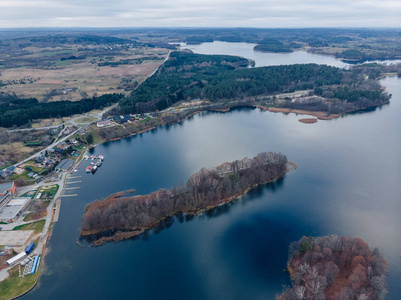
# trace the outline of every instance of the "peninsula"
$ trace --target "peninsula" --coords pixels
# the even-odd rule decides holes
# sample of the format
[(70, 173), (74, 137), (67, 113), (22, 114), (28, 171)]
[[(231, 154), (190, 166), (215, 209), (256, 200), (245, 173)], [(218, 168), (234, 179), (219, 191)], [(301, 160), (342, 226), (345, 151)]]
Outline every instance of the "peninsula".
[(292, 288), (285, 288), (282, 294), (275, 299), (279, 300), (300, 299), (383, 299), (387, 292), (387, 286), (385, 276), (388, 270), (388, 266), (387, 262), (377, 248), (371, 249), (366, 242), (359, 238), (345, 237), (339, 237), (336, 235), (327, 236), (314, 238), (310, 237), (303, 237), (298, 241), (291, 243), (289, 247), (289, 257), (287, 269), (290, 274), (292, 281)]
[(190, 176), (186, 184), (182, 184), (169, 190), (161, 189), (148, 195), (127, 197), (122, 193), (115, 193), (100, 201), (95, 201), (86, 206), (82, 222), (81, 237), (97, 246), (109, 241), (117, 241), (130, 238), (142, 233), (147, 229), (152, 228), (165, 218), (170, 217), (178, 213), (195, 214), (231, 201), (257, 185), (269, 182), (284, 175), (289, 171), (296, 168), (296, 164), (288, 161), (286, 156), (280, 153), (264, 152), (251, 159), (247, 158), (229, 163), (225, 163), (213, 169), (203, 169)]

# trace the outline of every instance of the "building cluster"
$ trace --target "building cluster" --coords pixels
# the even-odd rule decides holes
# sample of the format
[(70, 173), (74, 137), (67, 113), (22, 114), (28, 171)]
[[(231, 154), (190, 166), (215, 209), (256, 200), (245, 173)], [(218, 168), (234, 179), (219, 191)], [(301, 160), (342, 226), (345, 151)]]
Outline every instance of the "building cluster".
[(159, 116), (159, 112), (154, 112), (152, 113), (135, 114), (117, 115), (109, 118), (109, 119), (97, 122), (97, 127), (101, 128), (102, 127), (106, 127), (110, 126), (115, 125), (115, 123), (121, 124), (128, 123), (132, 123), (139, 122), (143, 120), (155, 118)]

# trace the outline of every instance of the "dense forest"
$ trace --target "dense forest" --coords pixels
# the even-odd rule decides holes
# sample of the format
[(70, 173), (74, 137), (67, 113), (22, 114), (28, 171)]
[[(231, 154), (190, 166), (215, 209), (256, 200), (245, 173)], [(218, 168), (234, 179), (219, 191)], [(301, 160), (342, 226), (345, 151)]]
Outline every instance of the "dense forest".
[[(233, 56), (217, 55), (203, 55), (184, 52), (172, 52), (170, 56), (169, 60), (165, 62), (153, 76), (149, 78), (143, 83), (128, 97), (119, 102), (124, 113), (130, 113), (134, 112), (138, 113), (147, 112), (164, 109), (178, 101), (183, 100), (188, 98), (187, 93), (194, 91), (201, 90), (208, 85), (208, 82), (220, 74), (228, 70), (242, 69), (247, 68), (250, 62), (247, 59)], [(202, 96), (196, 94), (195, 98)]]
[(254, 48), (254, 50), (270, 52), (282, 53), (291, 52), (295, 49), (299, 48), (302, 46), (299, 44), (293, 43), (293, 42), (285, 44), (278, 40), (278, 39), (267, 38), (258, 42), (258, 46), (257, 44)]
[(347, 70), (324, 65), (308, 64), (301, 64), (251, 68), (246, 68), (246, 59), (216, 55), (202, 55), (185, 52), (173, 52), (167, 62), (151, 77), (119, 103), (124, 113), (132, 112), (139, 113), (165, 109), (178, 101), (184, 101), (199, 98), (214, 102), (230, 100), (240, 100), (249, 97), (272, 95), (292, 92), (296, 90), (313, 90), (312, 95), (321, 96), (322, 101), (312, 103), (305, 101), (294, 103), (290, 101), (284, 102), (278, 101), (275, 105), (288, 108), (299, 108), (325, 111), (329, 113), (341, 113), (371, 106), (387, 103), (390, 97), (384, 92), (376, 81), (365, 79), (365, 68), (358, 68)]
[(286, 288), (283, 293), (276, 298), (279, 300), (316, 299), (383, 299), (387, 292), (387, 286), (385, 276), (388, 270), (388, 266), (387, 262), (377, 248), (371, 249), (366, 242), (359, 238), (339, 237), (335, 235), (315, 238), (309, 237), (303, 237), (298, 241), (291, 243), (289, 250), (289, 255), (288, 268), (292, 281), (292, 288)]
[(108, 94), (79, 101), (58, 101), (43, 103), (39, 103), (37, 99), (33, 98), (27, 99), (20, 99), (16, 97), (4, 94), (0, 96), (0, 127), (8, 127), (24, 125), (35, 119), (61, 117), (70, 116), (74, 114), (80, 114), (88, 112), (94, 109), (101, 109), (119, 101), (124, 95), (122, 94)]
[(128, 237), (141, 233), (145, 229), (155, 225), (162, 219), (173, 215), (179, 212), (186, 213), (195, 213), (201, 210), (209, 209), (238, 197), (249, 189), (258, 184), (268, 182), (285, 174), (294, 164), (288, 163), (286, 156), (278, 153), (264, 152), (251, 159), (247, 158), (229, 163), (225, 163), (213, 169), (203, 169), (190, 176), (186, 184), (182, 184), (169, 190), (163, 189), (144, 196), (125, 197), (123, 193), (114, 194), (101, 201), (96, 201), (86, 206), (82, 222), (81, 236), (85, 237), (92, 242), (111, 240), (117, 240), (121, 238), (120, 232), (129, 233)]

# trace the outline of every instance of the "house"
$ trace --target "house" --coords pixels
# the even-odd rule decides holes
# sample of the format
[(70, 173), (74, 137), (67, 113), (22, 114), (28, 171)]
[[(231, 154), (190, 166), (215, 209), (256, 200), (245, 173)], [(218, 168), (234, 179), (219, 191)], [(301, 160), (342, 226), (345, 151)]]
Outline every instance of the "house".
[(46, 165), (49, 166), (56, 164), (55, 163), (53, 159), (49, 159), (46, 161)]
[(44, 155), (40, 155), (35, 161), (37, 163), (41, 163), (45, 160), (45, 156)]
[(6, 175), (10, 175), (14, 173), (16, 167), (15, 166), (11, 166), (9, 167), (5, 170), (8, 174)]
[(55, 152), (62, 152), (62, 150), (68, 148), (68, 147), (67, 143), (63, 141), (63, 142), (58, 143), (55, 147), (55, 149), (54, 147)]

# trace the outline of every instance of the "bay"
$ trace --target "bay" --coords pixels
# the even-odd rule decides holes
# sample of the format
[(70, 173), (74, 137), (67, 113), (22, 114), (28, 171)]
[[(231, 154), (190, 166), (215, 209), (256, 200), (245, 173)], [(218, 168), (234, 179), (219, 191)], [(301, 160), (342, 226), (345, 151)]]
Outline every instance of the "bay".
[[(77, 197), (63, 198), (59, 220), (54, 226), (45, 261), (44, 271), (37, 287), (22, 298), (27, 299), (271, 299), (281, 291), (281, 285), (291, 283), (285, 271), (288, 245), (303, 235), (311, 236), (332, 234), (361, 237), (372, 246), (380, 249), (389, 263), (390, 269), (388, 280), (390, 293), (386, 299), (397, 299), (401, 292), (399, 284), (401, 277), (401, 238), (398, 230), (401, 226), (400, 210), (401, 178), (401, 135), (400, 131), (401, 95), (401, 79), (389, 77), (380, 81), (393, 96), (390, 104), (365, 113), (356, 113), (329, 121), (320, 121), (311, 125), (298, 122), (299, 116), (262, 112), (258, 109), (242, 108), (226, 113), (201, 113), (181, 123), (163, 127), (129, 138), (100, 145), (95, 148), (94, 155), (105, 155), (105, 162), (94, 175), (85, 173), (85, 163), (74, 176), (82, 176), (82, 182)], [(81, 219), (86, 204), (115, 192), (135, 188), (138, 194), (145, 194), (161, 188), (169, 188), (180, 183), (202, 167), (212, 167), (227, 161), (253, 156), (262, 151), (273, 151), (285, 153), (290, 160), (298, 163), (298, 169), (286, 175), (283, 179), (255, 189), (232, 203), (189, 220), (174, 218), (162, 228), (153, 230), (135, 239), (95, 248), (77, 244)], [(252, 54), (240, 49), (235, 54), (250, 58)]]

